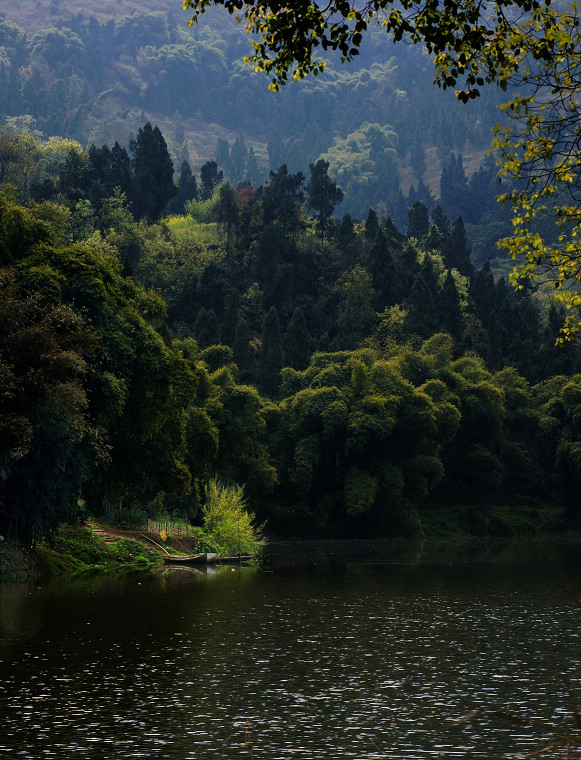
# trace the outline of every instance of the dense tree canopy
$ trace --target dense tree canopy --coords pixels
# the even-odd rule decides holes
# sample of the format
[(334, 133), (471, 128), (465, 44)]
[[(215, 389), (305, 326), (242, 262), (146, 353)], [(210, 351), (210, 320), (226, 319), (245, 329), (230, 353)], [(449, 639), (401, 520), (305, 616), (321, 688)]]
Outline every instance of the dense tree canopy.
[(2, 289), (0, 360), (3, 374), (0, 499), (1, 532), (29, 540), (43, 536), (74, 510), (80, 492), (97, 512), (109, 503), (118, 504), (131, 492), (147, 500), (160, 491), (181, 493), (189, 491), (192, 477), (183, 462), (185, 411), (195, 390), (195, 377), (179, 353), (166, 346), (152, 325), (162, 318), (166, 307), (160, 298), (121, 275), (120, 264), (112, 249), (96, 238), (81, 245), (69, 243), (63, 233), (67, 226), (62, 208), (45, 206), (29, 211), (0, 198)]
[[(494, 503), (559, 499), (572, 523), (577, 520), (577, 352), (571, 346), (559, 351), (553, 345), (564, 318), (543, 289), (514, 292), (488, 264), (475, 271), (461, 216), (451, 223), (441, 207), (430, 210), (418, 199), (411, 205), (406, 235), (388, 218), (368, 210), (365, 223), (347, 213), (337, 220), (332, 213), (340, 191), (328, 175), (326, 161), (312, 165), (310, 182), (282, 165), (261, 189), (222, 182), (215, 162), (205, 169), (207, 200), (187, 200), (184, 212), (153, 223), (141, 219), (119, 186), (110, 187), (115, 171), (135, 191), (130, 155), (121, 149), (60, 145), (60, 164), (43, 163), (29, 208), (15, 202), (29, 191), (21, 182), (1, 197), (0, 424), (0, 533), (31, 542), (49, 533), (83, 501), (95, 513), (123, 508), (167, 509), (198, 520), (213, 476), (244, 485), (253, 508), (277, 530), (312, 535), (420, 535), (445, 505), (457, 507), (476, 532), (510, 530), (494, 517)], [(361, 134), (381, 152), (388, 136), (372, 126)], [(198, 186), (187, 163), (181, 188)], [(18, 144), (17, 133), (9, 133), (7, 145)], [(42, 155), (44, 142), (32, 137)]]

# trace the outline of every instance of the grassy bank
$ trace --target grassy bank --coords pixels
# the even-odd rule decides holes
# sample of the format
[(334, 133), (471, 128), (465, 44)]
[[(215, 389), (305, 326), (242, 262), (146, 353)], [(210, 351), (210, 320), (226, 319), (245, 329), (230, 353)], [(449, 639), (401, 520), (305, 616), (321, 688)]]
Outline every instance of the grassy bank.
[(4, 541), (0, 546), (0, 578), (13, 579), (34, 576), (38, 577), (78, 573), (92, 570), (109, 571), (121, 569), (148, 569), (161, 565), (162, 561), (160, 555), (145, 545), (130, 538), (120, 537), (110, 544), (86, 527), (80, 526), (63, 525), (57, 534), (50, 540), (38, 545), (35, 549), (26, 550)]
[(242, 487), (232, 484), (227, 485), (214, 480), (208, 484), (206, 503), (203, 508), (203, 526), (185, 526), (187, 530), (176, 535), (152, 533), (146, 536), (144, 529), (91, 523), (87, 526), (62, 525), (55, 536), (37, 546), (35, 550), (24, 550), (5, 541), (0, 541), (0, 578), (71, 574), (90, 570), (149, 569), (162, 565), (164, 554), (190, 554), (214, 551), (222, 556), (258, 555), (261, 549), (262, 537), (261, 527), (254, 524), (254, 515), (248, 511)]

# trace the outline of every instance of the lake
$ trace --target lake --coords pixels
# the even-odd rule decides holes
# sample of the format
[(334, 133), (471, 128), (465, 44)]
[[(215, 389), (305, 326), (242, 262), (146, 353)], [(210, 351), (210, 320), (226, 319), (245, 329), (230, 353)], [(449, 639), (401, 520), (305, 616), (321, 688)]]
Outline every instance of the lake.
[(560, 579), (581, 592), (581, 543), (572, 542), (457, 545), (349, 542), (269, 546), (262, 568), (165, 569), (155, 574), (94, 576), (38, 584), (0, 583), (0, 758), (162, 759), (249, 758), (275, 760), (334, 758), (516, 758), (542, 748), (547, 740), (571, 727), (571, 695), (581, 704), (581, 611)]

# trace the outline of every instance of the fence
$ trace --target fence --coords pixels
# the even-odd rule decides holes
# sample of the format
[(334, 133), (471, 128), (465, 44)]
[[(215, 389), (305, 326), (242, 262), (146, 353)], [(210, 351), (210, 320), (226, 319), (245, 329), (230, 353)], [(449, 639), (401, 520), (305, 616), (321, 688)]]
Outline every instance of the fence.
[(158, 534), (165, 530), (165, 534), (186, 535), (191, 535), (194, 531), (194, 527), (182, 520), (180, 521), (176, 521), (169, 519), (153, 520), (155, 519), (147, 519), (147, 529), (149, 533), (154, 533)]
[(104, 511), (101, 518), (105, 522), (112, 525), (123, 525), (152, 533), (159, 534), (163, 531), (168, 534), (181, 535), (193, 535), (196, 529), (184, 519), (173, 519), (169, 517), (158, 519), (147, 518), (140, 510), (133, 508), (122, 509), (116, 508), (112, 508)]

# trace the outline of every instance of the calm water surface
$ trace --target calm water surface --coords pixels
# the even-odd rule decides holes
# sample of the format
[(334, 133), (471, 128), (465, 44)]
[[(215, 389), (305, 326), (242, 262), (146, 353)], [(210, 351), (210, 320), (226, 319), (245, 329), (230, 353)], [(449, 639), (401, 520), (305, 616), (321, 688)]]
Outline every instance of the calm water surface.
[[(0, 583), (0, 757), (124, 760), (128, 758), (168, 759), (253, 757), (271, 760), (299, 758), (516, 758), (541, 748), (549, 733), (569, 728), (570, 692), (581, 702), (579, 610), (558, 579), (564, 576), (574, 589), (581, 590), (581, 544), (457, 547), (451, 552), (440, 547), (354, 543), (273, 547), (263, 568), (224, 569), (208, 573), (184, 569), (166, 570), (155, 575), (93, 577), (38, 585)], [(479, 708), (481, 712), (458, 726), (455, 720)], [(511, 712), (518, 721), (492, 712)]]

